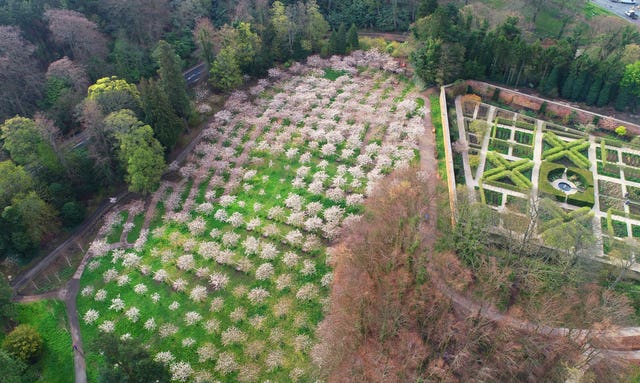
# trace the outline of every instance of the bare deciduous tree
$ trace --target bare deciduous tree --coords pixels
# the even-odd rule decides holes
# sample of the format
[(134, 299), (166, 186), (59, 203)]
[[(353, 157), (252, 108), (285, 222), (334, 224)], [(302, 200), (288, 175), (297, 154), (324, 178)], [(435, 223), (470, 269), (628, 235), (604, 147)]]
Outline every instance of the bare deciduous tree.
[(19, 28), (12, 26), (0, 26), (0, 84), (0, 117), (6, 117), (17, 114), (26, 114), (33, 109), (36, 101), (42, 92), (43, 75), (32, 56), (35, 51), (35, 47), (24, 39)]
[(97, 24), (89, 20), (82, 14), (76, 11), (61, 9), (51, 9), (45, 12), (45, 17), (55, 42), (66, 49), (75, 60), (84, 64), (88, 64), (93, 60), (103, 61), (108, 53), (107, 40), (98, 29)]

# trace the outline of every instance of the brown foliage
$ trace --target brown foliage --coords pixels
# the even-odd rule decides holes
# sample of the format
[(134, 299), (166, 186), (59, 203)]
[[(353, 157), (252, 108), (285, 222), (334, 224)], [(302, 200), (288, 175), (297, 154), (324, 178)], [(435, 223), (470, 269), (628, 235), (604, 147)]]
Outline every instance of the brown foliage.
[(45, 12), (45, 17), (48, 21), (49, 28), (56, 43), (68, 49), (71, 53), (74, 60), (85, 63), (97, 59), (101, 60), (105, 58), (108, 53), (107, 40), (98, 30), (97, 24), (89, 20), (82, 14), (76, 11), (61, 9), (51, 9)]
[[(421, 243), (425, 227), (420, 218), (431, 200), (415, 171), (397, 173), (376, 191), (366, 204), (366, 211), (362, 222), (347, 229), (341, 242), (332, 254), (334, 270), (330, 310), (316, 332), (321, 342), (313, 348), (312, 356), (321, 376), (332, 382), (396, 382), (429, 381), (454, 382), (509, 381), (533, 382), (567, 380), (567, 366), (580, 368), (586, 363), (592, 363), (590, 373), (601, 381), (616, 381), (624, 369), (611, 370), (611, 364), (601, 364), (594, 359), (582, 343), (563, 336), (549, 336), (531, 327), (510, 327), (513, 323), (475, 312), (466, 315), (467, 310), (456, 310), (449, 298), (439, 288), (434, 278), (441, 278), (460, 291), (484, 281), (487, 295), (495, 288), (511, 295), (510, 269), (502, 269), (493, 259), (486, 260), (475, 277), (462, 265), (453, 253), (433, 254)], [(568, 315), (586, 315), (587, 304), (572, 310), (573, 290), (547, 300), (563, 319)], [(429, 272), (426, 281), (422, 280), (414, 267), (419, 257), (426, 258)], [(586, 291), (587, 303), (600, 307), (594, 299), (605, 297), (600, 290)], [(617, 309), (625, 303), (607, 294), (608, 306)], [(526, 317), (536, 308), (514, 307), (512, 311)], [(603, 319), (609, 311), (597, 309), (589, 316), (594, 320)], [(538, 286), (535, 277), (522, 285)], [(545, 307), (537, 307), (537, 314), (548, 312)]]
[(26, 115), (32, 109), (42, 90), (43, 74), (38, 68), (32, 55), (35, 51), (35, 47), (23, 38), (19, 28), (12, 26), (0, 26), (0, 85), (0, 117), (6, 117), (10, 115), (19, 114)]
[(317, 330), (323, 341), (314, 349), (313, 356), (316, 363), (333, 382), (403, 382), (415, 380), (422, 362), (428, 353), (421, 338), (411, 306), (407, 304), (413, 294), (413, 274), (408, 261), (412, 253), (419, 244), (419, 230), (420, 218), (429, 199), (423, 183), (414, 170), (398, 173), (377, 189), (366, 204), (367, 211), (362, 224), (352, 226), (345, 235), (347, 239), (334, 253), (335, 270), (331, 299), (331, 310)]
[(46, 76), (48, 79), (54, 77), (63, 79), (69, 82), (77, 93), (85, 93), (89, 84), (89, 78), (85, 70), (82, 66), (75, 63), (66, 56), (51, 63), (47, 69)]

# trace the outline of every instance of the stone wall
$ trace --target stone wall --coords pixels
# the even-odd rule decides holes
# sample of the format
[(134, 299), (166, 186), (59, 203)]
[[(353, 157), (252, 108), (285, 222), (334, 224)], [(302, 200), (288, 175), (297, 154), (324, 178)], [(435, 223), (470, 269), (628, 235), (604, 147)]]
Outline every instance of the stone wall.
[(453, 156), (450, 135), (448, 112), (446, 97), (446, 91), (445, 87), (441, 87), (440, 98), (439, 97), (440, 104), (444, 143), (445, 155), (445, 162), (447, 174), (447, 183), (449, 194), (449, 198), (452, 226), (455, 226), (455, 215), (457, 198), (456, 191), (456, 185), (455, 174), (453, 166)]

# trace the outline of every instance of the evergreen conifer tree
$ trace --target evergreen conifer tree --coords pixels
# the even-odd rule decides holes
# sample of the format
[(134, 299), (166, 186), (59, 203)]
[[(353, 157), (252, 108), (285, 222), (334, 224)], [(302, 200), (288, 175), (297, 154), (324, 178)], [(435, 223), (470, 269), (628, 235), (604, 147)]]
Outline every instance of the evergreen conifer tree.
[(184, 124), (172, 109), (168, 96), (163, 91), (154, 80), (147, 80), (143, 79), (140, 84), (142, 105), (143, 106), (144, 122), (152, 127), (155, 136), (165, 149), (165, 152), (169, 152), (176, 143), (183, 128)]
[(154, 52), (154, 56), (159, 66), (158, 72), (160, 79), (159, 84), (167, 96), (174, 111), (180, 118), (187, 118), (190, 114), (190, 104), (186, 89), (186, 82), (182, 74), (179, 59), (171, 45), (165, 41), (161, 40)]
[(359, 48), (359, 40), (357, 30), (355, 24), (354, 25), (353, 23), (347, 32), (346, 40), (347, 38), (347, 45), (348, 51), (352, 51), (360, 49)]

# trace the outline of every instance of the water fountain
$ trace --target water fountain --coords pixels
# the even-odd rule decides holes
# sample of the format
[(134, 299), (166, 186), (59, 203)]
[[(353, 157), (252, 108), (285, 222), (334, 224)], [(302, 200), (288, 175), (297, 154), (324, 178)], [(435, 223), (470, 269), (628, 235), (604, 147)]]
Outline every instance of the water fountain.
[(552, 186), (557, 189), (563, 191), (566, 195), (570, 195), (578, 192), (577, 186), (571, 181), (567, 177), (567, 168), (565, 168), (563, 173), (561, 177), (557, 179), (552, 182)]

